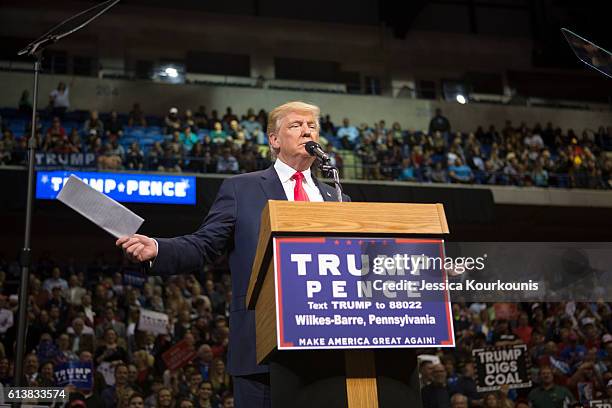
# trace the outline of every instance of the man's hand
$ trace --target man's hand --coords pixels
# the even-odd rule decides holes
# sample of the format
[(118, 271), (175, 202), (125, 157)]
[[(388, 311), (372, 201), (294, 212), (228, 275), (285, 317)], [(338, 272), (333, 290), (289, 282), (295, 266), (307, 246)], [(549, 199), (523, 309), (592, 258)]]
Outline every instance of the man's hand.
[(134, 235), (121, 237), (116, 241), (116, 245), (122, 248), (127, 258), (133, 262), (141, 262), (154, 260), (157, 255), (157, 245), (153, 239), (143, 235), (135, 234)]

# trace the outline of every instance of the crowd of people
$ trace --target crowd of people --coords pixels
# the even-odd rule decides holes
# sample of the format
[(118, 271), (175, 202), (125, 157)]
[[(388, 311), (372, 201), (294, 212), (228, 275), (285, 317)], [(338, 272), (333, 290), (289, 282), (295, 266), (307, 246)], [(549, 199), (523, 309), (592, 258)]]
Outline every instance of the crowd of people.
[[(38, 151), (59, 154), (82, 153), (92, 153), (96, 155), (97, 169), (122, 169), (179, 172), (183, 171), (196, 172), (236, 174), (266, 168), (271, 164), (270, 157), (267, 153), (267, 137), (264, 132), (266, 121), (266, 112), (262, 110), (257, 115), (251, 110), (240, 120), (229, 107), (221, 119), (215, 110), (209, 115), (204, 107), (193, 113), (189, 110), (179, 116), (178, 108), (171, 108), (165, 118), (156, 120), (156, 125), (149, 124), (139, 104), (135, 104), (127, 117), (112, 111), (103, 120), (97, 111), (91, 111), (86, 119), (68, 129), (63, 125), (62, 116), (53, 116), (48, 125), (38, 117), (36, 124), (36, 141)], [(16, 136), (7, 122), (2, 121), (3, 136), (0, 142), (0, 164), (24, 164), (27, 156), (27, 142), (23, 134), (29, 134), (31, 124), (24, 128), (21, 135)], [(152, 129), (151, 138), (144, 140), (142, 129)]]
[[(612, 398), (612, 311), (610, 303), (599, 302), (589, 303), (559, 302), (555, 303), (531, 303), (511, 304), (517, 308), (512, 315), (497, 316), (501, 311), (498, 304), (473, 303), (469, 304), (453, 303), (452, 308), (453, 312), (456, 347), (428, 355), (429, 359), (422, 359), (419, 365), (422, 398), (424, 408), (462, 408), (473, 407), (496, 408), (551, 408), (590, 407), (592, 401), (603, 400), (609, 403)], [(479, 380), (478, 359), (473, 356), (473, 350), (489, 347), (508, 346), (527, 345), (527, 373), (532, 383), (530, 387), (514, 388), (504, 385), (493, 391), (479, 392), (478, 386), (485, 387)], [(502, 369), (496, 372), (509, 372)]]
[[(42, 259), (35, 263), (30, 282), (28, 319), (29, 325), (24, 363), (24, 383), (29, 386), (57, 387), (56, 368), (65, 362), (90, 362), (94, 370), (92, 386), (88, 390), (67, 386), (71, 401), (66, 406), (108, 407), (229, 408), (233, 406), (231, 378), (225, 370), (228, 340), (228, 319), (231, 295), (229, 275), (221, 263), (206, 268), (201, 277), (177, 276), (163, 282), (157, 277), (146, 277), (127, 263), (113, 265), (103, 260), (82, 267), (72, 262), (60, 265), (48, 259)], [(424, 408), (551, 408), (588, 407), (592, 400), (612, 400), (612, 305), (604, 302), (582, 303), (569, 301), (554, 303), (452, 303), (456, 348), (419, 349), (419, 375)], [(478, 365), (472, 350), (485, 348), (526, 344), (527, 374), (532, 383), (530, 387), (514, 389), (505, 385), (494, 391), (479, 392)], [(14, 348), (16, 333), (18, 264), (0, 260), (0, 382), (4, 387), (14, 384)], [(144, 309), (168, 315), (167, 333), (153, 333), (141, 327), (140, 316)], [(186, 343), (192, 355), (181, 367), (169, 369), (164, 354), (180, 342)]]
[(452, 132), (450, 121), (437, 109), (427, 131), (417, 132), (403, 130), (397, 121), (389, 129), (383, 120), (371, 127), (364, 123), (357, 127), (351, 125), (348, 119), (344, 119), (342, 125), (336, 129), (327, 116), (323, 123), (324, 129), (334, 129), (344, 148), (351, 150), (362, 160), (364, 178), (376, 180), (402, 180), (439, 183), (488, 184), (547, 187), (551, 186), (604, 189), (612, 188), (612, 160), (605, 152), (612, 149), (612, 126), (607, 128), (600, 126), (597, 133), (585, 130), (579, 138), (571, 128), (566, 132), (550, 123), (544, 126), (536, 122), (530, 129), (525, 122), (515, 127), (511, 121), (506, 121), (504, 128), (498, 131), (492, 124), (486, 131), (481, 125), (471, 133)]
[[(609, 303), (600, 302), (588, 303), (560, 302), (556, 303), (523, 303), (518, 305), (514, 317), (497, 318), (495, 305), (480, 303), (465, 304), (453, 303), (453, 310), (456, 347), (437, 354), (438, 361), (422, 360), (419, 367), (424, 408), (461, 407), (508, 408), (543, 408), (588, 407), (592, 400), (612, 400), (612, 321), (612, 310)], [(527, 369), (532, 383), (532, 387), (514, 388), (502, 385), (498, 390), (487, 392), (478, 392), (477, 388), (479, 375), (476, 368), (478, 362), (473, 358), (472, 350), (487, 347), (519, 345), (527, 345), (528, 364)]]
[[(328, 115), (321, 117), (322, 143), (335, 164), (343, 172), (347, 155), (354, 155), (356, 164), (350, 173), (354, 177), (375, 180), (396, 180), (439, 183), (453, 183), (605, 189), (612, 189), (612, 126), (599, 126), (597, 131), (586, 129), (578, 136), (572, 129), (564, 130), (549, 123), (544, 126), (538, 123), (529, 126), (525, 123), (515, 125), (508, 120), (503, 129), (479, 126), (473, 132), (463, 133), (452, 129), (450, 121), (438, 108), (427, 130), (405, 130), (395, 121), (390, 127), (382, 120), (372, 125), (364, 123), (354, 127), (346, 118), (337, 126)], [(165, 118), (148, 117), (137, 103), (128, 114), (109, 113), (103, 116), (94, 111), (68, 129), (62, 124), (69, 102), (67, 98), (69, 87), (61, 83), (50, 97), (49, 122), (39, 120), (35, 123), (38, 151), (61, 154), (87, 152), (95, 153), (97, 168), (104, 169), (155, 170), (173, 172), (197, 172), (234, 174), (263, 169), (271, 164), (266, 132), (266, 111), (249, 109), (245, 114), (235, 114), (229, 106), (223, 115), (200, 106), (197, 110), (170, 108)], [(10, 118), (2, 121), (3, 136), (0, 140), (0, 164), (23, 164), (26, 159), (26, 141), (23, 135), (29, 133), (30, 123), (17, 135), (9, 126)], [(28, 109), (26, 94), (20, 102), (19, 113), (24, 115)]]
[[(192, 276), (177, 276), (164, 282), (154, 277), (145, 278), (129, 264), (111, 266), (102, 261), (85, 268), (74, 264), (58, 265), (48, 260), (41, 260), (34, 265), (30, 281), (28, 320), (29, 326), (25, 348), (27, 354), (23, 362), (24, 386), (58, 387), (57, 367), (68, 362), (90, 363), (94, 372), (91, 387), (87, 389), (65, 386), (71, 400), (66, 407), (114, 407), (233, 408), (232, 381), (225, 368), (228, 340), (229, 301), (231, 294), (228, 274), (209, 270), (198, 279)], [(20, 268), (17, 264), (0, 261), (0, 383), (4, 386), (14, 385), (14, 351), (17, 327), (17, 285)], [(165, 334), (142, 330), (139, 322), (142, 309), (167, 314), (168, 320)], [(182, 341), (181, 353), (187, 353), (188, 358), (181, 366), (169, 368), (163, 354)]]

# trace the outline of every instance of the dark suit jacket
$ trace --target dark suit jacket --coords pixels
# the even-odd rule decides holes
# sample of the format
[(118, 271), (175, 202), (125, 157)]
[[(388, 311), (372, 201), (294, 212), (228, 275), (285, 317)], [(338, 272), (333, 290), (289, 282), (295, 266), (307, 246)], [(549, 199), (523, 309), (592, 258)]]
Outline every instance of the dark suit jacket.
[[(233, 375), (246, 375), (267, 372), (267, 365), (256, 365), (254, 311), (247, 311), (245, 301), (253, 261), (256, 251), (262, 211), (268, 200), (288, 200), (275, 169), (272, 165), (266, 170), (239, 175), (226, 179), (222, 184), (214, 203), (200, 228), (192, 234), (168, 239), (158, 239), (158, 254), (150, 272), (164, 276), (176, 274), (200, 274), (205, 262), (211, 262), (227, 249), (229, 253), (229, 260), (232, 282), (232, 298), (230, 316), (230, 336), (228, 370)], [(314, 179), (325, 201), (337, 201), (334, 188)], [(343, 196), (343, 200), (350, 201), (349, 196)]]

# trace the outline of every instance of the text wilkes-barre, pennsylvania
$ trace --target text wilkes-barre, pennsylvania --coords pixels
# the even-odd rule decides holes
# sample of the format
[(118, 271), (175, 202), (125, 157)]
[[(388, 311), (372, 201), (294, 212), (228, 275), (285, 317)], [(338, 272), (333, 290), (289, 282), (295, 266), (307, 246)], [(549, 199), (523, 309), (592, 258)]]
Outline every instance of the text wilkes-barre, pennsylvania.
[(423, 316), (412, 316), (408, 315), (398, 316), (383, 316), (370, 314), (365, 318), (361, 316), (345, 316), (337, 314), (330, 316), (318, 316), (311, 314), (301, 314), (295, 316), (296, 324), (309, 326), (352, 325), (392, 325), (402, 327), (409, 325), (436, 325), (436, 318), (427, 314)]

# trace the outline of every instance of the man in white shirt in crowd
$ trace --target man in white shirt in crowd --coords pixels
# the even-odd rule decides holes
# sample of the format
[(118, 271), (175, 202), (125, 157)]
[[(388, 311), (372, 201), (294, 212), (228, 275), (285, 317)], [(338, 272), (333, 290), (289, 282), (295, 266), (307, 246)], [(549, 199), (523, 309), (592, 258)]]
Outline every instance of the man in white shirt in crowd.
[(83, 296), (87, 292), (86, 289), (80, 286), (77, 275), (72, 274), (69, 278), (68, 285), (68, 289), (64, 293), (65, 298), (70, 304), (75, 305), (81, 305), (81, 300)]
[(65, 279), (61, 278), (61, 271), (59, 267), (54, 267), (52, 270), (52, 276), (46, 279), (43, 283), (43, 289), (47, 290), (51, 294), (54, 287), (59, 287), (65, 293), (68, 289), (68, 284)]

